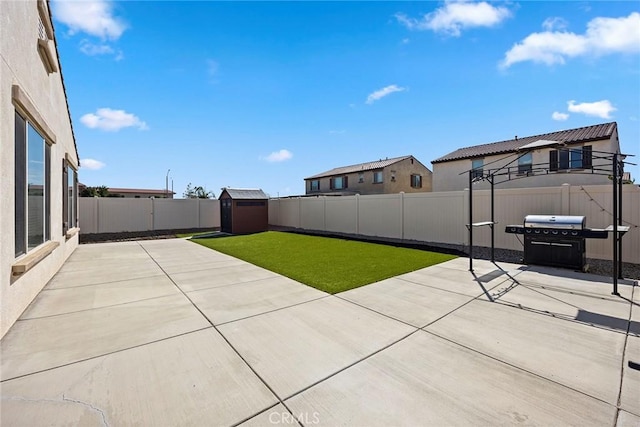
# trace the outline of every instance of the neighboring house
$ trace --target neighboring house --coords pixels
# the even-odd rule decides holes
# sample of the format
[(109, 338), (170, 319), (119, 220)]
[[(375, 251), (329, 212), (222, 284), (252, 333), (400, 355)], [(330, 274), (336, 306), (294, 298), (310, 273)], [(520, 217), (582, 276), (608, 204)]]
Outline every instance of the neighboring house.
[[(131, 198), (169, 198), (173, 199), (175, 192), (170, 190), (160, 189), (159, 190), (153, 189), (120, 188), (114, 188), (108, 187), (108, 197)], [(82, 184), (79, 184), (79, 188), (81, 193), (86, 186)]]
[[(510, 164), (504, 171), (510, 175), (495, 178), (497, 183), (511, 177), (508, 181), (499, 184), (499, 188), (512, 188), (557, 186), (566, 183), (574, 185), (589, 185), (606, 184), (610, 182), (603, 169), (611, 168), (611, 154), (620, 152), (617, 127), (615, 121), (591, 126), (508, 140), (458, 149), (433, 161), (433, 191), (451, 191), (462, 190), (470, 185), (467, 171), (474, 169), (478, 175)], [(556, 146), (548, 145), (523, 153), (519, 148), (538, 141), (559, 142)], [(488, 188), (489, 184), (485, 181), (477, 183), (478, 188)], [(519, 153), (524, 155), (518, 159)]]
[(34, 1), (0, 1), (0, 142), (0, 195), (0, 337), (3, 336), (76, 248), (78, 244), (77, 198), (78, 194), (77, 177), (79, 162), (48, 2)]
[(429, 192), (432, 188), (432, 172), (411, 155), (381, 160), (335, 168), (328, 171), (305, 178), (305, 194), (310, 195), (321, 195), (386, 194), (403, 192), (407, 193), (418, 192)]

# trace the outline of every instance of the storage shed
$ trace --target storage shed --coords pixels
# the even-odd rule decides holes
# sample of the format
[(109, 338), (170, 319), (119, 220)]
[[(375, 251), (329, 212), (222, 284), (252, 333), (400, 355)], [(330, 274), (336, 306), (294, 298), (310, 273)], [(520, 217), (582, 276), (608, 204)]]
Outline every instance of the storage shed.
[(260, 232), (268, 230), (268, 196), (260, 189), (251, 189), (223, 188), (219, 197), (221, 213), (221, 231), (233, 234), (246, 234)]

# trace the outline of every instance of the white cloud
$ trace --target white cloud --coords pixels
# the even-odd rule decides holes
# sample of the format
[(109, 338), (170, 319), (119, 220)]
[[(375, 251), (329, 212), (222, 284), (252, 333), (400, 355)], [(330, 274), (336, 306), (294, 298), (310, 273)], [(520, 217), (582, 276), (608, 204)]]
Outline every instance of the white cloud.
[(603, 100), (595, 102), (589, 103), (582, 103), (578, 104), (573, 100), (568, 101), (568, 109), (570, 112), (577, 113), (585, 114), (585, 115), (598, 117), (606, 119), (611, 119), (611, 112), (618, 110), (607, 100)]
[(372, 104), (376, 101), (395, 92), (399, 92), (407, 90), (406, 88), (398, 86), (394, 84), (385, 87), (374, 92), (368, 95), (366, 102), (368, 104)]
[(564, 30), (566, 29), (568, 24), (567, 21), (560, 17), (552, 17), (545, 19), (542, 25), (545, 31)]
[(569, 114), (558, 112), (554, 112), (552, 115), (552, 119), (558, 121), (565, 121), (569, 118)]
[(539, 33), (532, 33), (519, 43), (515, 44), (506, 54), (500, 65), (505, 68), (519, 62), (530, 61), (547, 65), (564, 64), (566, 59), (581, 56), (599, 56), (617, 53), (640, 53), (640, 13), (634, 12), (627, 17), (613, 18), (598, 17), (590, 21), (584, 34), (579, 34), (563, 31), (547, 31)]
[(210, 60), (207, 60), (207, 71), (210, 76), (212, 76), (216, 75), (219, 69), (219, 64), (217, 61), (208, 59)]
[(437, 9), (433, 12), (426, 14), (420, 19), (411, 18), (401, 13), (397, 13), (395, 16), (398, 21), (410, 30), (430, 30), (447, 34), (456, 37), (460, 36), (462, 30), (477, 27), (492, 27), (500, 23), (512, 15), (510, 10), (500, 6), (496, 7), (486, 2), (447, 1), (443, 7)]
[(108, 108), (100, 108), (94, 113), (89, 113), (82, 116), (80, 120), (84, 125), (92, 129), (98, 129), (106, 131), (117, 131), (123, 128), (130, 127), (135, 127), (141, 130), (147, 130), (148, 128), (147, 124), (134, 115), (123, 110), (115, 110)]
[(80, 51), (90, 56), (103, 55), (113, 55), (116, 61), (123, 59), (123, 54), (121, 50), (116, 50), (111, 46), (107, 44), (94, 44), (88, 40), (84, 39), (80, 43)]
[(285, 149), (281, 149), (281, 150), (274, 152), (273, 152), (266, 157), (264, 159), (269, 162), (281, 162), (286, 161), (292, 158), (293, 154), (289, 151)]
[(91, 170), (97, 170), (101, 169), (105, 166), (107, 166), (103, 162), (93, 159), (90, 158), (80, 159), (81, 168)]
[(82, 32), (105, 39), (117, 40), (127, 28), (126, 24), (118, 17), (114, 16), (113, 9), (113, 2), (109, 0), (76, 1), (64, 0), (54, 0), (52, 11), (55, 19), (68, 26), (70, 34)]

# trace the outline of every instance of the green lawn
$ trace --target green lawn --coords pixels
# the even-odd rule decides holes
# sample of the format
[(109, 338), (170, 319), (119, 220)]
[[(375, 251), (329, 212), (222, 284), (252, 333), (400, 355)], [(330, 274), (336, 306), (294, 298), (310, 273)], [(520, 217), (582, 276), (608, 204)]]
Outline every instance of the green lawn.
[(453, 259), (455, 256), (407, 248), (339, 239), (280, 232), (266, 232), (257, 234), (193, 240), (197, 243), (221, 252), (247, 261), (313, 287), (333, 294)]

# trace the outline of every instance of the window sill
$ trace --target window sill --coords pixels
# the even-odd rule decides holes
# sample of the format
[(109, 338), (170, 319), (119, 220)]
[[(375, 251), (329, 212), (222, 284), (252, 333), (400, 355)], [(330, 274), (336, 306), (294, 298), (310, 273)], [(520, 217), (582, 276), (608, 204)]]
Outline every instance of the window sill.
[(69, 239), (76, 235), (80, 230), (80, 228), (79, 227), (75, 227), (70, 229), (66, 232), (65, 238), (66, 236), (66, 239)]
[(42, 260), (50, 254), (59, 246), (59, 242), (55, 241), (49, 241), (38, 248), (26, 254), (12, 265), (12, 275), (17, 276), (22, 275), (37, 265)]

